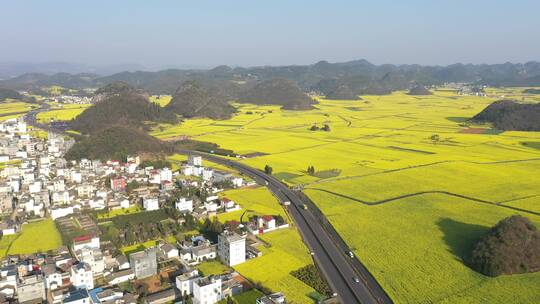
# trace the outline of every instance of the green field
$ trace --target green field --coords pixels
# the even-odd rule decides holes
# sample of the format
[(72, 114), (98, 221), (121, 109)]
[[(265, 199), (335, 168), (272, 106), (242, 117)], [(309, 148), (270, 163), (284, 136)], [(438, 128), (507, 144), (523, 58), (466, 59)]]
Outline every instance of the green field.
[(54, 109), (46, 112), (42, 112), (37, 115), (38, 122), (43, 123), (48, 123), (51, 121), (63, 121), (70, 120), (76, 117), (80, 114), (87, 108), (92, 104), (58, 104), (54, 106)]
[[(446, 90), (437, 91), (432, 96), (410, 96), (401, 91), (385, 96), (364, 96), (358, 101), (321, 100), (316, 110), (298, 112), (281, 110), (277, 107), (236, 104), (240, 112), (228, 120), (191, 119), (177, 125), (162, 125), (151, 134), (164, 139), (186, 134), (196, 140), (212, 142), (241, 154), (261, 153), (261, 156), (244, 159), (245, 163), (261, 169), (267, 164), (273, 167), (274, 175), (291, 185), (302, 185), (308, 194), (329, 218), (335, 227), (374, 274), (396, 303), (471, 302), (505, 303), (514, 296), (517, 302), (538, 302), (540, 298), (539, 282), (540, 273), (487, 278), (472, 271), (460, 261), (473, 240), (502, 218), (518, 212), (540, 226), (540, 167), (539, 132), (498, 132), (487, 125), (472, 125), (466, 121), (503, 95), (527, 102), (538, 101), (537, 95), (522, 96), (521, 89), (488, 89), (488, 97), (460, 96)], [(308, 130), (313, 124), (330, 126), (330, 132)], [(483, 134), (470, 134), (470, 128), (484, 128)], [(314, 166), (317, 173), (312, 176), (306, 173), (307, 166)], [(222, 220), (235, 218), (233, 214), (222, 216)], [(340, 174), (323, 174), (334, 171)]]
[(2, 237), (0, 241), (0, 257), (16, 254), (29, 254), (39, 252), (44, 252), (57, 249), (62, 245), (61, 237), (54, 223), (55, 222), (49, 219), (23, 225), (21, 232), (15, 235)]
[(239, 221), (242, 214), (246, 212), (243, 220), (247, 221), (249, 216), (254, 215), (280, 215), (287, 219), (287, 215), (284, 210), (271, 193), (265, 187), (260, 187), (258, 188), (254, 188), (231, 190), (225, 191), (219, 194), (222, 197), (226, 197), (234, 201), (241, 206), (242, 210), (219, 214), (218, 219), (222, 222), (233, 220)]
[(283, 229), (260, 236), (263, 240), (271, 245), (269, 248), (259, 247), (263, 254), (262, 256), (245, 262), (233, 268), (253, 282), (261, 283), (266, 287), (276, 292), (281, 290), (286, 296), (288, 301), (294, 303), (313, 303), (313, 300), (308, 297), (315, 292), (312, 288), (301, 281), (290, 275), (290, 272), (312, 263), (311, 257), (308, 250), (303, 244), (298, 233), (295, 229)]

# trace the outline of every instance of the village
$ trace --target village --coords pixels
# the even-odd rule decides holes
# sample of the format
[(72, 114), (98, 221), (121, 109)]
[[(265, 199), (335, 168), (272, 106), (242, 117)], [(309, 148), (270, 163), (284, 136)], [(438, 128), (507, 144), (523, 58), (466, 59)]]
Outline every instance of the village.
[[(235, 271), (234, 266), (263, 255), (257, 247), (263, 246), (257, 235), (288, 227), (287, 221), (277, 214), (249, 215), (238, 221), (218, 222), (216, 215), (242, 210), (241, 205), (222, 195), (223, 190), (253, 187), (255, 183), (240, 175), (204, 166), (202, 156), (190, 155), (184, 163), (174, 169), (165, 161), (141, 160), (139, 156), (129, 156), (124, 159), (103, 161), (84, 159), (67, 161), (64, 157), (67, 150), (74, 144), (73, 140), (51, 132), (46, 139), (35, 137), (23, 119), (13, 118), (0, 123), (0, 192), (1, 238), (8, 238), (24, 234), (26, 224), (52, 220), (60, 233), (63, 245), (56, 249), (25, 254), (8, 254), (0, 261), (0, 303), (51, 303), (55, 304), (142, 303), (232, 303), (231, 298), (253, 289), (261, 288)], [(285, 297), (281, 292), (267, 292), (257, 298), (256, 303), (286, 303)], [(203, 273), (196, 267), (204, 263), (222, 264), (224, 271), (219, 273)]]

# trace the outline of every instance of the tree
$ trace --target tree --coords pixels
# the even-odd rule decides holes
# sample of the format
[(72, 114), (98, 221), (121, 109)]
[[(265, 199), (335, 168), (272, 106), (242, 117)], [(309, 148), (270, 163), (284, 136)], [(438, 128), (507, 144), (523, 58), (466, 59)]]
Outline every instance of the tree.
[(328, 124), (325, 124), (322, 129), (324, 131), (329, 132), (330, 130), (330, 128)]
[(273, 168), (268, 165), (267, 164), (264, 168), (264, 172), (269, 175), (271, 175), (273, 171)]
[(314, 166), (308, 166), (307, 171), (308, 174), (312, 176), (315, 174), (315, 170)]
[(319, 127), (315, 125), (313, 125), (310, 127), (310, 131), (318, 131), (319, 129)]
[(440, 136), (437, 134), (435, 134), (431, 136), (430, 139), (434, 142), (438, 142), (440, 140)]

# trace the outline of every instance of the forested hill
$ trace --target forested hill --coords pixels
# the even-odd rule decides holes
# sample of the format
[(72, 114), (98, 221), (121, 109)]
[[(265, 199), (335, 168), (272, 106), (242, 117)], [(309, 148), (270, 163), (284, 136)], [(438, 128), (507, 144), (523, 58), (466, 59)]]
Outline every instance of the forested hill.
[(511, 100), (502, 100), (493, 103), (478, 114), (473, 117), (473, 121), (493, 123), (494, 127), (500, 130), (511, 131), (511, 130), (520, 131), (540, 131), (540, 104), (521, 104)]
[(409, 90), (408, 94), (411, 95), (415, 96), (426, 95), (432, 95), (433, 93), (423, 86), (421, 85), (417, 85), (415, 86)]
[(328, 99), (339, 100), (356, 100), (360, 99), (357, 94), (356, 94), (346, 85), (339, 85), (333, 90), (327, 93), (325, 97)]
[(216, 90), (206, 87), (195, 81), (186, 81), (176, 91), (170, 103), (165, 108), (165, 110), (182, 116), (187, 118), (198, 117), (206, 117), (214, 119), (225, 119), (230, 117), (235, 112), (235, 108), (230, 105), (226, 96), (221, 95)]
[(0, 89), (0, 101), (4, 101), (8, 99), (22, 100), (23, 98), (23, 96), (16, 91), (11, 89), (1, 88)]
[(281, 105), (283, 109), (294, 110), (308, 110), (313, 108), (313, 106), (316, 102), (302, 91), (292, 81), (284, 79), (273, 79), (259, 83), (241, 95), (239, 102), (258, 104), (266, 104)]
[[(358, 60), (343, 63), (331, 63), (323, 61), (310, 65), (249, 67), (251, 68), (220, 66), (210, 70), (185, 70), (173, 69), (154, 72), (124, 72), (106, 76), (100, 76), (93, 74), (74, 74), (60, 73), (52, 75), (38, 74), (25, 74), (15, 78), (0, 81), (0, 87), (24, 90), (41, 86), (59, 85), (63, 87), (77, 89), (89, 87), (99, 87), (113, 82), (122, 81), (132, 86), (139, 87), (153, 94), (173, 94), (182, 82), (196, 80), (204, 84), (246, 84), (248, 87), (254, 83), (279, 78), (290, 80), (298, 84), (303, 91), (314, 90), (326, 95), (334, 91), (341, 86), (346, 86), (355, 94), (384, 94), (392, 91), (410, 89), (415, 83), (425, 86), (442, 84), (449, 82), (461, 82), (494, 86), (540, 86), (540, 62), (494, 64), (490, 65), (456, 64), (445, 66), (398, 65), (387, 64), (375, 65), (365, 60)], [(235, 87), (228, 87), (229, 91)]]
[(158, 105), (149, 101), (147, 97), (134, 91), (129, 90), (108, 97), (88, 108), (71, 122), (72, 129), (85, 133), (92, 133), (109, 127), (113, 125), (117, 125), (132, 126), (138, 128), (143, 128), (145, 122), (166, 122), (173, 123), (177, 121), (176, 114), (166, 111)]
[(125, 156), (143, 153), (171, 153), (173, 148), (172, 145), (165, 143), (141, 130), (131, 126), (117, 125), (112, 125), (107, 128), (98, 131), (88, 136), (83, 138), (74, 145), (71, 148), (66, 155), (66, 159), (73, 159), (77, 160), (82, 158), (106, 160), (111, 159), (122, 160)]

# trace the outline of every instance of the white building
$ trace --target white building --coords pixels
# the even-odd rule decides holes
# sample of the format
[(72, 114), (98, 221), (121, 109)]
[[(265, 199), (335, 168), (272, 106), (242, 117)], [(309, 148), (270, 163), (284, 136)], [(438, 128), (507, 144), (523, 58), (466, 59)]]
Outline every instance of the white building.
[(75, 253), (78, 260), (87, 264), (91, 267), (92, 273), (98, 275), (102, 274), (105, 268), (105, 263), (102, 252), (99, 248), (93, 248), (85, 247), (75, 252)]
[(190, 212), (190, 214), (193, 210), (193, 202), (192, 200), (188, 200), (184, 198), (179, 198), (175, 203), (175, 207), (178, 211), (183, 212)]
[(176, 284), (175, 284), (177, 289), (179, 290), (181, 295), (191, 295), (193, 292), (193, 282), (198, 279), (200, 278), (198, 270), (194, 269), (194, 270), (186, 272), (181, 275), (177, 276), (175, 279)]
[(188, 160), (188, 164), (192, 166), (202, 166), (202, 157), (200, 156), (193, 155), (189, 155)]
[(74, 213), (74, 208), (71, 206), (66, 206), (64, 207), (54, 207), (50, 209), (50, 215), (53, 220), (57, 219), (58, 218), (66, 216)]
[(222, 287), (222, 283), (220, 278), (212, 276), (207, 277), (198, 279), (193, 282), (193, 304), (213, 304), (219, 302), (222, 298), (222, 292), (221, 294)]
[(81, 262), (72, 266), (71, 267), (71, 276), (70, 278), (73, 286), (79, 289), (93, 289), (94, 287), (93, 277), (93, 273), (91, 268), (89, 264)]
[(190, 165), (187, 165), (183, 167), (181, 173), (182, 171), (182, 174), (186, 176), (190, 176), (194, 174), (194, 167)]
[(246, 242), (245, 237), (238, 234), (234, 232), (225, 231), (218, 236), (218, 254), (222, 263), (228, 266), (232, 266), (240, 264), (245, 262), (246, 252)]
[(75, 252), (84, 248), (100, 248), (100, 238), (96, 236), (88, 235), (87, 236), (83, 236), (79, 237), (73, 239), (73, 251)]
[(37, 193), (41, 191), (42, 183), (39, 181), (34, 181), (33, 183), (29, 185), (29, 192), (32, 193)]
[(208, 181), (212, 179), (214, 172), (213, 170), (204, 168), (206, 169), (201, 170), (203, 171), (202, 172), (201, 176), (204, 181)]
[(243, 185), (243, 178), (239, 177), (235, 177), (231, 179), (233, 186), (233, 187), (238, 188), (242, 187)]
[(143, 208), (147, 211), (159, 210), (159, 202), (157, 198), (149, 197), (145, 197), (147, 198), (143, 198)]
[(160, 173), (160, 178), (161, 182), (166, 181), (172, 182), (172, 173), (171, 169), (167, 168), (164, 168), (160, 170), (159, 175)]

